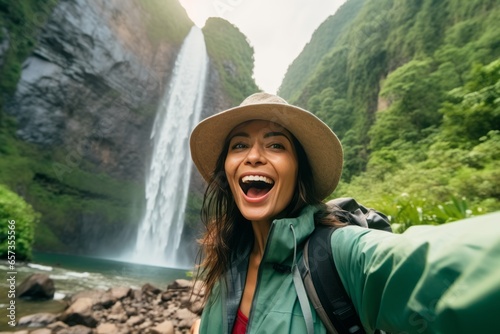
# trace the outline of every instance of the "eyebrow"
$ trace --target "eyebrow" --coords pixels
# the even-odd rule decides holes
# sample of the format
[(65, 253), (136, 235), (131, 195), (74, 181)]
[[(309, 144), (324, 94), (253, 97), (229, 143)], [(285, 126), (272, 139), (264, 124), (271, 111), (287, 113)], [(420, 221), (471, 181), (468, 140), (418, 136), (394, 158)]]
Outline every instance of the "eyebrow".
[[(268, 138), (276, 136), (282, 136), (286, 138), (291, 142), (292, 142), (291, 140), (285, 133), (281, 132), (269, 132), (264, 134), (264, 138)], [(236, 133), (229, 138), (229, 141), (233, 139), (235, 137), (243, 137), (247, 138), (251, 136), (248, 133), (244, 132), (239, 132), (237, 133)]]

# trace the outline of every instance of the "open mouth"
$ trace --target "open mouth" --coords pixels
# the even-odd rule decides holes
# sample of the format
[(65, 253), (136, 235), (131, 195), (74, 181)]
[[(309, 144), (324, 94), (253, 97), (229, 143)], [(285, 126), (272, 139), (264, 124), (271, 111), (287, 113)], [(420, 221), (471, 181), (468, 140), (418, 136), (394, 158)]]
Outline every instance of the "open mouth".
[(251, 198), (256, 198), (261, 197), (265, 195), (272, 189), (274, 185), (274, 181), (268, 177), (256, 175), (248, 175), (241, 178), (239, 183), (241, 188), (246, 195)]

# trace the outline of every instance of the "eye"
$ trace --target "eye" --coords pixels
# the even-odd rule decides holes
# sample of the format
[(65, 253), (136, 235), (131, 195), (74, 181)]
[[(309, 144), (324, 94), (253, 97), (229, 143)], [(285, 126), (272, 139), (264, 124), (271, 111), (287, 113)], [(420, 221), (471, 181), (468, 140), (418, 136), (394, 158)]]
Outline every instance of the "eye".
[(243, 149), (247, 147), (247, 145), (242, 143), (237, 143), (231, 146), (232, 151), (233, 150), (236, 150)]
[(286, 147), (282, 144), (278, 143), (274, 143), (269, 146), (269, 147), (273, 149), (275, 149), (284, 150), (285, 148)]

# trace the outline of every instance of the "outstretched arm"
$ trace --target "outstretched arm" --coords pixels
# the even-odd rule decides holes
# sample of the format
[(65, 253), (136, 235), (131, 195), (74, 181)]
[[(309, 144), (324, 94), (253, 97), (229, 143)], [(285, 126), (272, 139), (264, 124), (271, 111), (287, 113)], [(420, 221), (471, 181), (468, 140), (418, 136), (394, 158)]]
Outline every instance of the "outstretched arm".
[(455, 333), (492, 332), (498, 329), (498, 317), (496, 313), (500, 308), (500, 212), (438, 226), (414, 226), (402, 234), (394, 234), (351, 226), (339, 229), (332, 234), (331, 244), (336, 266), (345, 288), (351, 298), (365, 328), (369, 332), (378, 329), (398, 333)]

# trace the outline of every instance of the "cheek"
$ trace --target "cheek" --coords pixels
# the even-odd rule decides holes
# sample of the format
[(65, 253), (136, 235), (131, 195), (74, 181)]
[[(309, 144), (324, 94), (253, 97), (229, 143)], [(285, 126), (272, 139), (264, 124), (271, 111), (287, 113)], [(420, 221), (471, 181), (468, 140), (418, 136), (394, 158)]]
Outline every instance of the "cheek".
[(286, 178), (286, 180), (284, 189), (284, 194), (288, 201), (289, 200), (293, 197), (293, 194), (296, 187), (298, 172), (298, 165), (296, 161), (291, 159), (287, 159), (284, 164), (281, 165), (285, 167), (281, 174)]
[(230, 188), (234, 196), (235, 190), (235, 184), (234, 176), (236, 169), (236, 165), (234, 161), (235, 160), (228, 157), (225, 162), (224, 167), (225, 176)]

